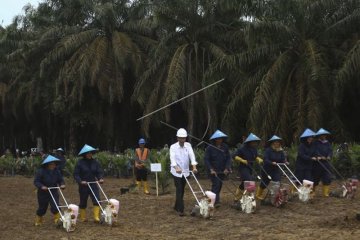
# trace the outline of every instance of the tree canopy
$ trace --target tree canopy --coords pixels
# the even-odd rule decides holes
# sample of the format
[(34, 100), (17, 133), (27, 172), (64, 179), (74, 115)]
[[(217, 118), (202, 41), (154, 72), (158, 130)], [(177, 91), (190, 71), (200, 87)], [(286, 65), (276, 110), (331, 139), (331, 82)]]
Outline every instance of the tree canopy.
[[(159, 146), (169, 142), (175, 134), (174, 130), (161, 125), (159, 121), (165, 121), (177, 127), (185, 127), (196, 137), (206, 139), (215, 129), (221, 129), (229, 135), (229, 141), (234, 144), (251, 131), (265, 139), (274, 134), (282, 136), (287, 144), (297, 141), (304, 128), (326, 128), (334, 133), (336, 140), (358, 141), (360, 134), (359, 114), (360, 80), (360, 2), (356, 0), (181, 0), (174, 1), (152, 0), (43, 0), (36, 9), (29, 5), (24, 7), (25, 14), (15, 17), (11, 25), (0, 28), (0, 125), (2, 148), (9, 147), (27, 148), (34, 146), (36, 138), (42, 138), (47, 149), (63, 146), (74, 151), (86, 142), (107, 150), (119, 150), (136, 144), (136, 140), (142, 136), (148, 138), (153, 146)], [(141, 116), (223, 78), (224, 82), (140, 121), (135, 120)]]

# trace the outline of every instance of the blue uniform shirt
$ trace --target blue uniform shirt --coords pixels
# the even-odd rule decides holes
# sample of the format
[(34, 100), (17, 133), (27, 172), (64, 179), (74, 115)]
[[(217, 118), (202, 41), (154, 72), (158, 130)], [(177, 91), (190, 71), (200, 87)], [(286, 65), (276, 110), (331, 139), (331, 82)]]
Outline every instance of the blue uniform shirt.
[(56, 187), (64, 184), (64, 181), (62, 176), (60, 172), (57, 168), (53, 170), (48, 169), (44, 168), (40, 168), (37, 172), (34, 181), (34, 185), (39, 189), (44, 186), (49, 187)]
[[(242, 158), (243, 159), (248, 161), (248, 165), (252, 166), (258, 156), (258, 153), (256, 148), (251, 147), (246, 144), (244, 146), (238, 149), (234, 156), (234, 157), (238, 156)], [(242, 164), (240, 164), (239, 168), (246, 167), (246, 165)]]
[(87, 159), (83, 158), (79, 160), (78, 159), (74, 172), (74, 178), (77, 182), (79, 185), (82, 181), (91, 182), (99, 180), (103, 178), (103, 173), (100, 165), (98, 161), (94, 159)]
[(318, 140), (318, 141), (315, 142), (316, 156), (319, 157), (332, 157), (333, 152), (332, 151), (332, 147), (330, 143), (331, 142), (325, 141), (327, 142), (322, 142)]
[(316, 151), (314, 143), (309, 144), (307, 143), (301, 143), (298, 148), (298, 152), (296, 164), (296, 168), (299, 169), (307, 170), (311, 170), (313, 165), (313, 161), (311, 158), (316, 156)]
[(285, 163), (285, 156), (284, 151), (277, 151), (270, 147), (269, 147), (265, 150), (264, 157), (264, 167), (271, 170), (273, 169), (277, 169), (277, 166), (272, 164), (272, 162), (281, 163)]
[(230, 169), (231, 165), (231, 160), (228, 146), (225, 144), (223, 142), (220, 148), (224, 151), (221, 151), (218, 149), (212, 146), (208, 146), (206, 149), (204, 158), (206, 166), (208, 170), (212, 169), (216, 172), (218, 173), (222, 172), (226, 169)]

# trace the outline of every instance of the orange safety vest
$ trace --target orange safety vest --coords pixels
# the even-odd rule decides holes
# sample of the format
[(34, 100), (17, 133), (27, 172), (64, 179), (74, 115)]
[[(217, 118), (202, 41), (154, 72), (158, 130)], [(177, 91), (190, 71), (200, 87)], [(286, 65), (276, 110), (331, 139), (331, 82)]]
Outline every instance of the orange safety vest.
[(137, 148), (136, 151), (137, 156), (139, 160), (144, 161), (146, 160), (148, 156), (149, 150), (148, 148), (144, 148), (144, 149), (143, 153), (140, 148)]

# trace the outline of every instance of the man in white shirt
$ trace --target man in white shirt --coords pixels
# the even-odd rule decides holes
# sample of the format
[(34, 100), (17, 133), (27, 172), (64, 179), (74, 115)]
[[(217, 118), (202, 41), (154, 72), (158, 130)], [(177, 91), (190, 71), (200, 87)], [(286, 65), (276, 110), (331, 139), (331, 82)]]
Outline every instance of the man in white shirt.
[(196, 167), (197, 163), (195, 157), (192, 147), (190, 143), (186, 142), (187, 134), (186, 129), (181, 128), (177, 131), (177, 135), (178, 142), (171, 145), (170, 150), (171, 169), (171, 173), (173, 176), (176, 189), (176, 199), (174, 208), (179, 214), (179, 216), (184, 216), (184, 203), (183, 198), (184, 194), (184, 190), (186, 183), (185, 177), (189, 177), (189, 159), (192, 166), (192, 170), (195, 174), (197, 171)]

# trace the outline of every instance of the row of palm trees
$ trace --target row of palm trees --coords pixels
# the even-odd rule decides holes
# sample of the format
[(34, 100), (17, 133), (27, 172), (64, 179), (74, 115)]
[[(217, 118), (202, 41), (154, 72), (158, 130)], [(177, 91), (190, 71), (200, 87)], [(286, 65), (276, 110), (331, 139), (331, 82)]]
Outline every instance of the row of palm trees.
[[(357, 118), (360, 114), (355, 110), (359, 107), (360, 27), (360, 2), (356, 0), (178, 0), (44, 0), (35, 8), (29, 5), (24, 7), (25, 15), (16, 17), (11, 25), (0, 29), (0, 86), (1, 106), (0, 129), (3, 134), (3, 147), (16, 144), (27, 147), (34, 143), (34, 138), (41, 137), (48, 148), (62, 144), (73, 150), (85, 141), (110, 150), (132, 146), (140, 134), (148, 137), (154, 145), (165, 144), (175, 133), (160, 124), (160, 120), (166, 121), (177, 127), (185, 127), (195, 136), (206, 138), (213, 129), (220, 128), (229, 133), (231, 142), (235, 143), (250, 130), (264, 137), (276, 133), (284, 137), (287, 143), (294, 142), (305, 127), (326, 127), (335, 132), (338, 139), (346, 138), (358, 141), (360, 130)], [(141, 121), (135, 119), (160, 107), (222, 78), (227, 79), (222, 83)]]

